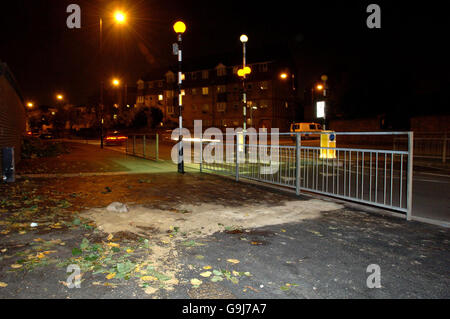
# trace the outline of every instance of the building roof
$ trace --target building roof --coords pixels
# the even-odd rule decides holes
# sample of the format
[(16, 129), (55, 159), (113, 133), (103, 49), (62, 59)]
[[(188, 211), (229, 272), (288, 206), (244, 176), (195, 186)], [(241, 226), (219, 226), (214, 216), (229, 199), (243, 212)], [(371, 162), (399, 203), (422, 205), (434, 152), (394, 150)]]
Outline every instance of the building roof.
[[(242, 52), (236, 52), (232, 52), (198, 57), (186, 58), (182, 63), (183, 72), (189, 72), (213, 69), (221, 63), (228, 67), (242, 65)], [(274, 61), (280, 61), (292, 63), (288, 48), (278, 47), (264, 47), (266, 48), (257, 49), (251, 48), (249, 51), (247, 48), (246, 59), (247, 63), (250, 64)], [(170, 66), (157, 68), (146, 74), (142, 79), (143, 81), (160, 80), (164, 79), (165, 74), (170, 70), (175, 73), (177, 72), (178, 65), (176, 63)]]

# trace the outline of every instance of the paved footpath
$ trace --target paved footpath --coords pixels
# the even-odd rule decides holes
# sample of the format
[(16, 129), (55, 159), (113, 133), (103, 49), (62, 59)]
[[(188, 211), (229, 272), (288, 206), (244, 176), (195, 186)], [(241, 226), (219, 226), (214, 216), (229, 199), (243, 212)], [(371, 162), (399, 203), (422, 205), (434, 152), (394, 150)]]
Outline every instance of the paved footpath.
[[(333, 206), (333, 202), (312, 199), (216, 176), (189, 171), (183, 175), (167, 171), (166, 164), (133, 159), (109, 150), (95, 151), (87, 145), (73, 150), (72, 154), (60, 157), (59, 162), (66, 160), (66, 165), (60, 166), (51, 159), (40, 161), (46, 169), (38, 174), (67, 174), (94, 173), (94, 165), (101, 173), (112, 172), (101, 176), (63, 176), (48, 178), (19, 178), (16, 185), (0, 185), (0, 284), (0, 298), (281, 298), (449, 298), (450, 270), (449, 229), (355, 209), (344, 205)], [(102, 230), (115, 225), (97, 224), (81, 218), (82, 212), (96, 207), (98, 214), (105, 214), (103, 207), (115, 200), (129, 204), (130, 212), (123, 218), (141, 229), (138, 234), (128, 231), (116, 232), (112, 238)], [(67, 270), (59, 265), (69, 261), (84, 266), (80, 289), (71, 289), (66, 286)], [(192, 231), (190, 222), (198, 217), (198, 223), (209, 216), (220, 231), (207, 233), (208, 226)], [(379, 266), (381, 288), (368, 288), (369, 265)], [(252, 220), (257, 226), (267, 219), (265, 225), (257, 227), (241, 227), (236, 221), (246, 222), (247, 216), (261, 216)], [(163, 224), (169, 213), (175, 214), (177, 224), (171, 224), (167, 229), (155, 227)], [(30, 229), (29, 222), (41, 217), (44, 228)], [(150, 170), (128, 175), (133, 167), (145, 167)], [(135, 267), (120, 279), (128, 264)], [(285, 216), (297, 221), (276, 222)], [(23, 175), (30, 174), (24, 162)], [(147, 273), (140, 275), (145, 264)], [(90, 150), (88, 158), (81, 155)], [(231, 222), (222, 221), (225, 215)]]

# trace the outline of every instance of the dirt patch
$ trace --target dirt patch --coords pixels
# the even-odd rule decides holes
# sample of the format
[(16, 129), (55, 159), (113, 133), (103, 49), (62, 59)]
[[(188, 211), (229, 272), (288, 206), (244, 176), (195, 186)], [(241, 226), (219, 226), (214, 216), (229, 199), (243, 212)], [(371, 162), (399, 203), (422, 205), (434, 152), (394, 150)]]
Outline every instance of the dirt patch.
[[(104, 209), (92, 209), (81, 214), (82, 217), (92, 219), (101, 230), (107, 233), (115, 233), (121, 231), (126, 231), (142, 236), (148, 236), (152, 238), (158, 238), (180, 235), (184, 238), (204, 237), (220, 231), (238, 232), (242, 229), (248, 229), (280, 224), (296, 222), (306, 219), (314, 219), (321, 216), (321, 212), (334, 210), (342, 208), (341, 205), (316, 199), (305, 201), (286, 201), (277, 206), (269, 207), (256, 204), (230, 208), (226, 206), (214, 204), (207, 204), (193, 205), (189, 204), (181, 205), (175, 209), (167, 210), (155, 209), (138, 206), (131, 207), (129, 212), (124, 214), (108, 212)], [(179, 213), (185, 211), (191, 212), (187, 214)]]

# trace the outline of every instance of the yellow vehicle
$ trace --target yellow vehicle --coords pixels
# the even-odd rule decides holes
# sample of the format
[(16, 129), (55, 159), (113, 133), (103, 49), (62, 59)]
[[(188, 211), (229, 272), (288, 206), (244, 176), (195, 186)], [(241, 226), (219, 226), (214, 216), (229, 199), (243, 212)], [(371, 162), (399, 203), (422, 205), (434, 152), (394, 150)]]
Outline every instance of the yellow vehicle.
[[(290, 127), (290, 132), (294, 133), (295, 132), (303, 132), (307, 133), (311, 132), (315, 132), (319, 133), (322, 132), (322, 128), (321, 124), (316, 123), (312, 122), (302, 122), (298, 123), (292, 123)], [(301, 138), (303, 139), (314, 138), (319, 138), (320, 134), (301, 134)], [(291, 134), (292, 137), (295, 137), (295, 134)]]

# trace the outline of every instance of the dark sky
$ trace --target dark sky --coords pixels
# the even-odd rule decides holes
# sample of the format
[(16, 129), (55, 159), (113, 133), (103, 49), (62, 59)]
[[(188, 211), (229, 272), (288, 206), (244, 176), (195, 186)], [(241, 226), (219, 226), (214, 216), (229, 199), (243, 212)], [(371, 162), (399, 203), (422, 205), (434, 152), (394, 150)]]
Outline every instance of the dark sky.
[[(386, 82), (391, 91), (398, 85), (400, 96), (402, 90), (436, 92), (448, 88), (448, 52), (445, 48), (448, 41), (444, 3), (395, 1), (323, 1), (319, 0), (273, 1), (235, 0), (215, 1), (136, 0), (132, 1), (82, 0), (2, 0), (0, 6), (0, 60), (7, 63), (15, 75), (26, 99), (34, 100), (39, 104), (53, 104), (55, 92), (63, 92), (71, 103), (78, 104), (86, 103), (89, 96), (98, 91), (100, 64), (98, 29), (98, 16), (104, 16), (104, 47), (103, 56), (106, 78), (116, 75), (132, 83), (152, 68), (173, 63), (176, 59), (171, 54), (171, 44), (176, 39), (171, 25), (178, 19), (184, 19), (188, 29), (184, 36), (184, 56), (191, 57), (241, 50), (239, 35), (245, 32), (249, 37), (248, 47), (249, 63), (253, 51), (263, 50), (265, 46), (274, 45), (291, 52), (297, 61), (300, 84), (306, 87), (323, 73), (336, 74), (336, 81), (342, 81), (342, 74), (349, 74), (363, 83), (377, 82), (379, 90), (385, 88), (380, 82)], [(371, 3), (380, 4), (382, 12), (382, 29), (371, 30), (366, 27), (366, 6)], [(82, 12), (82, 28), (69, 30), (66, 26), (66, 7), (71, 3), (80, 4)], [(128, 25), (119, 27), (110, 21), (111, 12), (116, 8), (123, 8), (128, 14)]]

